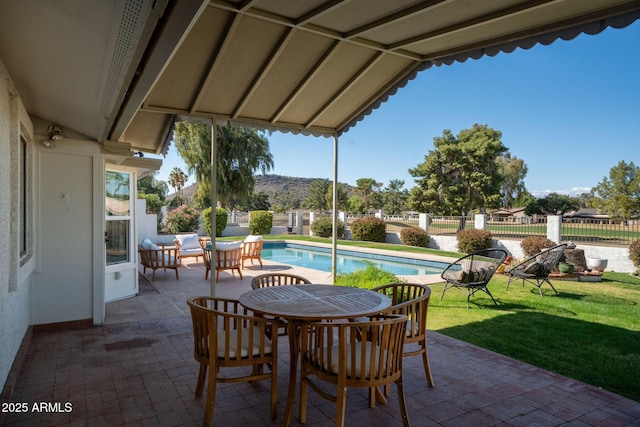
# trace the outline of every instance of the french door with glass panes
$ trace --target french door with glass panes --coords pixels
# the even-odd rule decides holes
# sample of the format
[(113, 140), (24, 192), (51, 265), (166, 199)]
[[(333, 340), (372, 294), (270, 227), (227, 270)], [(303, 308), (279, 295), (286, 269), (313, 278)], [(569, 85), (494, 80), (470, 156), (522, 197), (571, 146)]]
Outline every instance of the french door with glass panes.
[(137, 259), (135, 249), (134, 219), (135, 197), (135, 174), (132, 170), (111, 168), (107, 168), (105, 172), (105, 240), (106, 249), (105, 288), (105, 302), (112, 301), (134, 296), (138, 293)]

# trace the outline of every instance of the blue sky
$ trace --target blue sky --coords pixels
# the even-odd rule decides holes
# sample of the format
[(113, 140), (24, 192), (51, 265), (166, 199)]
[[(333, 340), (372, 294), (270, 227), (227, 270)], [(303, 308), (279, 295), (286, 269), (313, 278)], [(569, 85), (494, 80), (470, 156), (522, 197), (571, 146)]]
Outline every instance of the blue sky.
[[(407, 170), (418, 165), (433, 147), (433, 139), (449, 128), (455, 134), (478, 123), (487, 125), (502, 132), (502, 141), (512, 155), (524, 160), (529, 171), (525, 179), (527, 190), (538, 195), (553, 191), (568, 194), (577, 194), (594, 187), (621, 159), (639, 165), (640, 139), (640, 21), (622, 29), (608, 29), (597, 35), (581, 35), (570, 41), (559, 40), (548, 46), (538, 45), (528, 50), (519, 49), (513, 52), (426, 70), (370, 115), (339, 138), (338, 181), (354, 185), (358, 178), (373, 178), (387, 186), (391, 179), (405, 180), (405, 188), (410, 189), (416, 183)], [(270, 173), (294, 177), (333, 178), (333, 140), (276, 132), (268, 136), (275, 166)], [(166, 181), (173, 166), (188, 170), (172, 147), (157, 178)]]

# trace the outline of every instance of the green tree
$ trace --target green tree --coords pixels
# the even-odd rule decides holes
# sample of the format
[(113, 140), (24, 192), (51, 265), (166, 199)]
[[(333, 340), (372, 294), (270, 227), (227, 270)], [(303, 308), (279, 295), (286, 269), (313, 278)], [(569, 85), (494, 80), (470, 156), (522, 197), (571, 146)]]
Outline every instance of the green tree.
[(526, 190), (524, 190), (524, 192), (518, 196), (518, 198), (514, 200), (513, 205), (515, 207), (525, 207), (536, 199), (533, 195)]
[(166, 194), (168, 193), (168, 186), (166, 182), (161, 180), (156, 179), (157, 172), (152, 173), (137, 180), (137, 188), (138, 194), (143, 194), (147, 195), (156, 194), (161, 202), (164, 202), (166, 198)]
[(183, 190), (185, 184), (188, 180), (188, 175), (178, 167), (174, 167), (169, 175), (169, 183), (174, 189), (175, 193), (180, 193), (179, 197), (180, 197), (181, 204), (184, 204), (184, 199), (182, 190)]
[(463, 130), (455, 137), (450, 130), (446, 129), (441, 137), (434, 138), (434, 148), (425, 157), (425, 161), (409, 171), (412, 176), (416, 177), (417, 186), (410, 191), (408, 203), (410, 209), (440, 215), (464, 215), (474, 209), (498, 207), (500, 203), (500, 190), (502, 183), (502, 177), (498, 169), (496, 159), (508, 151), (501, 141), (501, 132), (492, 129), (485, 125), (474, 124), (472, 128)]
[(364, 202), (365, 208), (365, 212), (368, 212), (372, 196), (383, 185), (372, 178), (361, 178), (356, 181), (356, 185), (355, 192), (361, 196)]
[[(338, 211), (346, 211), (348, 204), (348, 196), (346, 190), (342, 184), (338, 182), (337, 191), (337, 201), (338, 205), (337, 207)], [(332, 209), (333, 203), (333, 184), (329, 184), (329, 186), (325, 195), (325, 200), (327, 205)]]
[(533, 201), (526, 206), (525, 213), (527, 215), (541, 214), (560, 215), (564, 214), (566, 212), (578, 210), (580, 207), (580, 201), (578, 198), (556, 193), (551, 193), (543, 198), (534, 199)]
[[(259, 170), (264, 174), (273, 167), (273, 158), (269, 150), (269, 145), (264, 133), (241, 127), (217, 126), (216, 157), (217, 174), (216, 178), (217, 194), (217, 199), (221, 206), (228, 208), (232, 210), (237, 202), (247, 199), (253, 190), (255, 183), (254, 173)], [(211, 206), (211, 131), (209, 125), (202, 123), (179, 122), (175, 124), (174, 135), (174, 141), (178, 152), (188, 166), (191, 173), (195, 175), (198, 185), (194, 198), (200, 207)]]
[(409, 190), (403, 189), (405, 182), (404, 180), (394, 179), (390, 180), (389, 184), (383, 191), (382, 197), (383, 205), (383, 211), (388, 214), (399, 214), (406, 210), (407, 205), (408, 191)]
[(237, 204), (236, 208), (241, 211), (267, 210), (271, 210), (271, 205), (269, 201), (269, 195), (263, 192), (252, 192), (247, 199), (243, 202)]
[(364, 214), (365, 212), (364, 202), (361, 197), (354, 195), (349, 198), (347, 204), (347, 211), (352, 214)]
[(584, 192), (578, 195), (577, 197), (580, 201), (580, 207), (583, 208), (590, 208), (595, 207), (593, 204), (593, 200), (595, 196), (595, 193), (593, 188), (588, 192)]
[(609, 215), (615, 219), (628, 219), (640, 214), (640, 167), (635, 166), (633, 162), (620, 161), (617, 165), (611, 168), (608, 177), (604, 177), (602, 181), (596, 185), (593, 190), (596, 194), (592, 201), (593, 205), (603, 213)]
[(514, 202), (522, 196), (526, 190), (524, 179), (528, 171), (528, 169), (523, 160), (513, 157), (508, 152), (496, 158), (497, 167), (502, 179), (502, 183), (500, 188), (501, 206), (506, 208), (510, 208), (514, 206)]
[(303, 207), (314, 210), (320, 211), (324, 211), (328, 209), (328, 207), (325, 196), (331, 183), (327, 180), (317, 179), (319, 180), (315, 180), (309, 185), (307, 197), (303, 203)]

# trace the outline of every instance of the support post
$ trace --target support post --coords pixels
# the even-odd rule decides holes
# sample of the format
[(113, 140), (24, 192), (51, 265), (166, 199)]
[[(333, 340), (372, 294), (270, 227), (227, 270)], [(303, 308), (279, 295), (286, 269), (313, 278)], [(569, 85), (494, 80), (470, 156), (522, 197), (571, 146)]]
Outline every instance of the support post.
[(216, 283), (216, 266), (217, 262), (216, 243), (216, 218), (217, 196), (217, 134), (216, 119), (212, 116), (211, 133), (211, 170), (210, 174), (211, 184), (211, 193), (210, 197), (211, 201), (211, 261), (210, 281), (211, 295), (215, 297)]
[(332, 281), (334, 285), (337, 274), (337, 231), (338, 187), (338, 137), (336, 133), (334, 136), (334, 154), (333, 177), (332, 211)]
[(557, 244), (561, 243), (562, 237), (562, 215), (547, 215), (547, 238)]

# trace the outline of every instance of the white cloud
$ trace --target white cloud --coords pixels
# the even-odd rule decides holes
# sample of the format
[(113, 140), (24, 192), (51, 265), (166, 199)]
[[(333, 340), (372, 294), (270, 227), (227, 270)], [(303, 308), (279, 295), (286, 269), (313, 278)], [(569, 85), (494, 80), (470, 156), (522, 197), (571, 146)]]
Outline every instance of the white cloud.
[(572, 196), (577, 196), (581, 194), (590, 192), (592, 187), (575, 187), (565, 190), (552, 190), (548, 189), (544, 190), (539, 190), (531, 191), (531, 194), (536, 197), (541, 198), (546, 196), (551, 193), (555, 193)]

